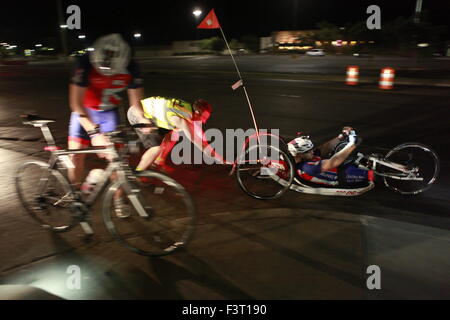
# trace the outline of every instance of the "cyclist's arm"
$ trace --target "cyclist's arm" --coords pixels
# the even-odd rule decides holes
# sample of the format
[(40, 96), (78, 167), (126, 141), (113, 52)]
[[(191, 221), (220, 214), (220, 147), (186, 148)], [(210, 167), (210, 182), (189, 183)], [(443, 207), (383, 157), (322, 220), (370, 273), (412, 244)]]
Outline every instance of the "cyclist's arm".
[(207, 140), (204, 137), (203, 131), (199, 132), (194, 132), (194, 127), (192, 123), (180, 117), (176, 116), (172, 116), (170, 119), (173, 125), (178, 129), (184, 132), (186, 136), (190, 141), (207, 155), (212, 157), (222, 164), (227, 162), (218, 154), (215, 151), (209, 144)]
[(144, 99), (144, 89), (142, 88), (132, 88), (134, 89), (129, 89), (127, 90), (129, 103), (130, 107), (133, 107), (134, 114), (138, 117), (140, 123), (150, 123), (149, 119), (145, 118), (143, 108), (141, 101), (142, 100)]
[(335, 148), (337, 144), (341, 141), (339, 138), (339, 136), (328, 141), (317, 147), (317, 150), (319, 150), (319, 153), (321, 157), (325, 157), (329, 155)]
[(79, 121), (82, 126), (86, 131), (90, 131), (95, 129), (96, 125), (90, 118), (88, 113), (83, 105), (83, 99), (87, 88), (74, 84), (69, 84), (69, 104), (72, 111), (78, 113), (80, 116)]
[(335, 168), (339, 167), (355, 149), (356, 147), (353, 142), (348, 144), (348, 145), (329, 159), (322, 160), (321, 163), (321, 170), (324, 171), (328, 171)]
[(344, 128), (343, 126), (342, 132), (336, 137), (326, 142), (318, 147), (317, 150), (319, 150), (321, 157), (326, 157), (332, 153), (336, 147), (338, 143), (342, 141), (349, 133), (351, 130), (355, 130), (353, 128), (349, 126), (345, 126)]

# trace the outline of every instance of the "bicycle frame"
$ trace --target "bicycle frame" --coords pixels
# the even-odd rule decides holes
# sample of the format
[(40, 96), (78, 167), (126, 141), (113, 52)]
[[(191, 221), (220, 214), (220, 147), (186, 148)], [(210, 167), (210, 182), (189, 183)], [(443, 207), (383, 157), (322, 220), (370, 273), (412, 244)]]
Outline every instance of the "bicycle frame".
[[(110, 154), (111, 160), (100, 180), (86, 200), (81, 202), (89, 208), (95, 203), (95, 202), (100, 194), (108, 184), (111, 177), (116, 173), (118, 181), (121, 183), (128, 198), (134, 206), (140, 216), (144, 217), (148, 217), (148, 213), (137, 198), (136, 191), (128, 182), (127, 177), (133, 174), (123, 160), (123, 158), (116, 148), (114, 142), (105, 147), (97, 147), (82, 149), (65, 150), (59, 149), (56, 146), (53, 136), (47, 124), (39, 124), (34, 126), (40, 128), (48, 145), (45, 149), (51, 152), (51, 155), (48, 163), (49, 165), (49, 170), (55, 170), (58, 163), (62, 162), (61, 157), (76, 154)], [(74, 192), (73, 188), (69, 185), (72, 192)]]
[[(393, 179), (402, 180), (406, 180), (423, 181), (423, 178), (417, 177), (416, 173), (418, 172), (418, 168), (409, 169), (405, 166), (389, 161), (380, 159), (369, 155), (368, 160), (372, 162), (372, 168), (377, 175), (385, 177), (389, 177)], [(387, 174), (377, 172), (377, 165), (379, 165), (391, 168), (400, 172), (398, 175), (393, 173)]]

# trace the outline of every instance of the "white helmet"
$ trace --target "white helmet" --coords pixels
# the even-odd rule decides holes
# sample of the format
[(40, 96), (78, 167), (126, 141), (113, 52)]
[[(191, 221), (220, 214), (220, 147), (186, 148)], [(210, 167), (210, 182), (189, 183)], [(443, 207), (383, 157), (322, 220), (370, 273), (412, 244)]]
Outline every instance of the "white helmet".
[(306, 153), (314, 148), (314, 144), (313, 143), (309, 138), (310, 137), (301, 136), (303, 137), (298, 137), (288, 143), (288, 149), (292, 156), (296, 156), (298, 154)]
[(116, 74), (125, 73), (130, 60), (130, 47), (123, 39), (120, 34), (111, 34), (98, 38), (93, 45), (94, 51), (90, 53), (90, 61), (97, 71), (104, 75), (110, 76)]

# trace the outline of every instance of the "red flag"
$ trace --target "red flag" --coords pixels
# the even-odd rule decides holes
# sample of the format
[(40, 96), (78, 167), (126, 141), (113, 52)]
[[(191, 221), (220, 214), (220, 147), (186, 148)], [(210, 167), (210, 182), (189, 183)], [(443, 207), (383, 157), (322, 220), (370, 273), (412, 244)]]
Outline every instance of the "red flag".
[(197, 27), (199, 29), (215, 29), (220, 28), (220, 25), (216, 15), (215, 14), (214, 9), (212, 9), (204, 19)]

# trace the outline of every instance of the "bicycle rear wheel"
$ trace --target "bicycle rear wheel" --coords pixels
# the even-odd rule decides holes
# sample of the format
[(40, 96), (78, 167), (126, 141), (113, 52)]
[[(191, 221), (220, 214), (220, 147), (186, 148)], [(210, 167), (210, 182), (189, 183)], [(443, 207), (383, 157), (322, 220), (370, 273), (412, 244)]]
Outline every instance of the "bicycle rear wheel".
[(418, 194), (430, 188), (437, 178), (439, 171), (439, 159), (436, 153), (431, 149), (423, 144), (415, 143), (405, 143), (394, 148), (386, 154), (385, 159), (389, 161), (403, 165), (410, 169), (417, 168), (416, 176), (423, 180), (408, 179), (402, 180), (394, 178), (398, 171), (390, 168), (384, 168), (383, 173), (386, 174), (392, 174), (394, 177), (383, 177), (385, 185), (392, 190), (404, 194)]
[(286, 152), (280, 149), (270, 145), (253, 145), (248, 148), (241, 156), (238, 160), (236, 173), (238, 183), (242, 190), (252, 197), (263, 200), (267, 200), (279, 198), (290, 186), (294, 178), (294, 163)]
[[(194, 205), (190, 196), (178, 182), (160, 173), (149, 171), (137, 173), (135, 181), (119, 181), (112, 184), (105, 196), (103, 207), (103, 218), (110, 233), (124, 246), (136, 253), (147, 256), (161, 256), (169, 254), (187, 245), (191, 238), (194, 231), (196, 217)], [(114, 211), (114, 197), (122, 196), (125, 203), (129, 210), (129, 217), (117, 217)], [(145, 213), (139, 212), (139, 206), (145, 209)]]
[(49, 169), (48, 164), (40, 161), (29, 161), (20, 165), (16, 172), (15, 182), (18, 195), (23, 206), (33, 219), (37, 221), (41, 226), (54, 232), (62, 232), (67, 231), (76, 224), (70, 208), (73, 198), (70, 186), (65, 178), (57, 171)]

